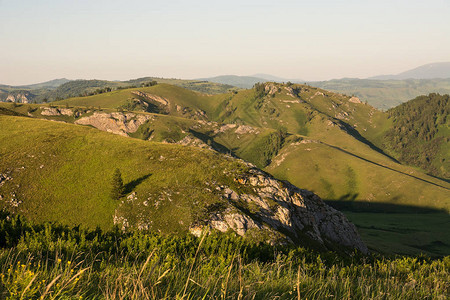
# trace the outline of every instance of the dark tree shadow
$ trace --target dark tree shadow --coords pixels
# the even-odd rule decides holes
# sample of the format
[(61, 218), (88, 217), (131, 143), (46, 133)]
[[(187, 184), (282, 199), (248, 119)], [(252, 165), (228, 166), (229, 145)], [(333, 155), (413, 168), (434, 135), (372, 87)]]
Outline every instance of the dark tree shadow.
[(140, 184), (145, 180), (151, 176), (152, 174), (150, 173), (131, 181), (128, 183), (124, 185), (124, 193), (126, 194), (130, 193)]
[(335, 149), (342, 152), (362, 160), (367, 162), (381, 167), (404, 175), (409, 177), (414, 178), (423, 182), (446, 189), (446, 190), (450, 190), (450, 189), (442, 185), (426, 180), (410, 174), (397, 170), (387, 166), (381, 164), (362, 157), (352, 153), (339, 147), (328, 144), (324, 142), (319, 142), (322, 144)]
[(356, 199), (357, 194), (350, 194), (350, 196), (346, 195), (337, 199), (322, 199), (325, 203), (338, 210), (359, 213), (377, 213), (384, 214), (388, 213), (405, 214), (418, 214), (444, 213), (448, 214), (448, 212), (444, 209), (435, 208), (431, 207), (423, 207), (411, 205), (403, 204), (397, 204), (394, 202), (398, 201), (399, 197), (393, 197), (391, 202), (371, 202), (366, 200)]
[(221, 153), (229, 153), (230, 151), (230, 149), (229, 149), (223, 145), (214, 141), (214, 139), (206, 134), (201, 133), (191, 129), (188, 131), (195, 137), (201, 140), (205, 143), (209, 145), (215, 150)]

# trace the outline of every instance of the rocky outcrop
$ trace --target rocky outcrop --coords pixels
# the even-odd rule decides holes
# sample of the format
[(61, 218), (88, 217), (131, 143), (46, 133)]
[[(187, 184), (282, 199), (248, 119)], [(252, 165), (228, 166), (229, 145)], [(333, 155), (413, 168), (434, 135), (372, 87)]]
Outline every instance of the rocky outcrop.
[(177, 142), (177, 144), (179, 144), (187, 146), (192, 146), (207, 149), (212, 149), (212, 147), (207, 144), (200, 139), (192, 135), (188, 135), (184, 137), (184, 138)]
[(8, 174), (10, 173), (0, 173), (0, 187), (2, 187), (6, 182), (12, 180), (13, 178)]
[(152, 101), (164, 106), (168, 106), (169, 105), (169, 101), (166, 99), (162, 97), (155, 95), (139, 91), (133, 91), (132, 94), (137, 95), (135, 96), (141, 97), (147, 100)]
[(36, 97), (32, 93), (25, 91), (21, 92), (15, 92), (9, 93), (5, 100), (7, 102), (27, 103), (29, 103)]
[(235, 131), (235, 133), (239, 135), (246, 134), (259, 134), (259, 130), (251, 126), (247, 125), (240, 125)]
[(352, 97), (347, 101), (354, 103), (362, 103), (360, 99), (357, 97), (354, 96)]
[[(198, 236), (212, 230), (217, 230), (222, 232), (233, 231), (237, 234), (258, 241), (274, 244), (287, 244), (308, 245), (316, 248), (345, 251), (352, 251), (356, 249), (365, 254), (369, 251), (362, 241), (354, 225), (340, 212), (327, 205), (315, 194), (306, 190), (300, 189), (287, 182), (280, 181), (250, 164), (246, 164), (248, 168), (244, 173), (226, 173), (233, 179), (227, 185), (216, 182), (205, 182), (203, 187), (197, 188), (210, 194), (214, 200), (207, 205), (196, 202), (193, 203), (191, 224), (186, 224), (191, 233)], [(160, 230), (153, 226), (153, 215), (158, 215), (159, 206), (164, 203), (166, 211), (172, 205), (176, 206), (178, 202), (174, 200), (181, 195), (174, 187), (168, 187), (157, 194), (152, 194), (141, 198), (135, 193), (120, 202), (114, 216), (114, 223), (124, 230), (130, 228)], [(161, 155), (160, 161), (166, 159)]]
[(72, 109), (66, 108), (47, 107), (41, 107), (42, 110), (41, 115), (48, 116), (58, 116), (63, 115), (70, 116), (74, 116), (74, 112)]
[[(215, 212), (210, 215), (206, 226), (224, 232), (231, 229), (241, 236), (250, 231), (267, 231), (268, 235), (279, 239), (280, 233), (288, 242), (301, 243), (310, 240), (323, 246), (338, 245), (344, 248), (351, 249), (355, 248), (364, 253), (369, 251), (362, 241), (354, 225), (340, 212), (327, 205), (316, 195), (309, 191), (300, 189), (289, 183), (280, 181), (253, 167), (247, 177), (236, 178), (237, 183), (250, 187), (254, 193), (239, 194), (228, 187), (222, 186), (216, 188), (223, 193), (223, 197), (229, 201), (230, 206), (222, 212)], [(199, 232), (199, 225), (193, 224), (192, 233)]]
[(75, 122), (75, 124), (84, 125), (90, 125), (100, 130), (124, 136), (128, 136), (128, 133), (136, 132), (138, 128), (148, 120), (153, 118), (149, 115), (129, 113), (99, 113), (95, 112), (93, 115), (81, 118)]
[(270, 95), (272, 95), (278, 92), (279, 90), (279, 86), (278, 86), (274, 83), (266, 83), (265, 86), (265, 92)]

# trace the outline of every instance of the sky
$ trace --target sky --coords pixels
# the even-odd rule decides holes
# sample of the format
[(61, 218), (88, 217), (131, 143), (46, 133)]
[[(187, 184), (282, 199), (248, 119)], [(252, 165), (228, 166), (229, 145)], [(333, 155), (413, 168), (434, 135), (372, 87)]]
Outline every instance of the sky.
[(161, 0), (0, 0), (0, 83), (14, 85), (37, 83), (57, 78), (123, 80), (147, 76), (190, 79), (228, 74), (243, 75), (265, 73), (291, 79), (316, 80), (349, 77), (363, 78), (383, 74), (396, 74), (428, 63), (450, 61), (450, 0), (444, 0), (333, 0), (298, 1), (280, 0), (274, 1), (258, 0), (199, 1)]

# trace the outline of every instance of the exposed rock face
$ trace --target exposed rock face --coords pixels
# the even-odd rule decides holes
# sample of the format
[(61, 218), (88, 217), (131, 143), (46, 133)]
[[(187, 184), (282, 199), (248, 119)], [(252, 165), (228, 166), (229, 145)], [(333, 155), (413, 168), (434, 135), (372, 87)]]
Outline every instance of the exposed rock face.
[(276, 84), (272, 83), (266, 83), (265, 86), (265, 92), (269, 94), (270, 95), (272, 95), (276, 93), (276, 91), (277, 93), (279, 88)]
[(31, 102), (35, 96), (29, 92), (25, 91), (23, 92), (17, 92), (9, 93), (5, 101), (8, 102), (27, 103)]
[(349, 100), (349, 102), (356, 103), (362, 103), (360, 99), (357, 97), (351, 97)]
[[(346, 251), (356, 249), (366, 254), (368, 250), (362, 241), (354, 225), (349, 222), (343, 214), (327, 205), (316, 195), (311, 192), (297, 188), (289, 183), (279, 181), (248, 163), (249, 170), (244, 173), (229, 174), (234, 178), (234, 182), (228, 186), (217, 182), (205, 182), (203, 187), (198, 188), (212, 194), (216, 201), (204, 207), (197, 203), (191, 210), (201, 212), (192, 215), (191, 224), (186, 224), (191, 233), (198, 236), (211, 230), (225, 232), (230, 230), (239, 235), (273, 244), (289, 244), (308, 245), (324, 249), (337, 249)], [(114, 222), (125, 231), (129, 228), (158, 230), (153, 224), (152, 214), (158, 214), (158, 208), (162, 202), (166, 206), (177, 205), (174, 199), (180, 193), (170, 187), (158, 194), (146, 196), (141, 200), (136, 194), (124, 200), (119, 205), (114, 216)], [(160, 160), (165, 159), (161, 155)]]
[(247, 133), (255, 134), (259, 134), (259, 130), (251, 126), (247, 125), (240, 125), (235, 131), (236, 134), (249, 134)]
[(41, 108), (42, 110), (41, 115), (50, 116), (57, 116), (61, 115), (72, 116), (74, 115), (74, 111), (70, 110), (72, 109), (64, 108), (47, 107), (43, 107)]
[(176, 143), (179, 144), (187, 146), (192, 146), (201, 148), (212, 149), (212, 147), (207, 144), (200, 139), (192, 135), (188, 135)]
[(167, 106), (169, 103), (170, 102), (166, 99), (162, 97), (155, 95), (138, 91), (133, 91), (132, 94), (134, 94), (138, 96), (146, 99), (160, 104), (164, 106)]
[(152, 118), (152, 116), (148, 115), (129, 113), (99, 113), (95, 112), (93, 115), (81, 118), (75, 122), (75, 124), (86, 125), (90, 125), (100, 130), (105, 131), (124, 136), (128, 136), (128, 133), (136, 132), (138, 128), (148, 120)]
[[(255, 194), (239, 194), (227, 187), (218, 187), (231, 205), (224, 211), (211, 214), (208, 226), (224, 232), (230, 229), (243, 236), (251, 229), (282, 233), (289, 242), (301, 243), (306, 237), (322, 245), (338, 245), (348, 248), (355, 248), (364, 253), (369, 251), (360, 238), (354, 225), (348, 221), (344, 215), (326, 204), (316, 195), (309, 191), (300, 189), (287, 182), (280, 182), (269, 175), (253, 167), (248, 177), (239, 178), (235, 180), (243, 185), (250, 186)], [(199, 225), (193, 225), (191, 233), (199, 232)]]

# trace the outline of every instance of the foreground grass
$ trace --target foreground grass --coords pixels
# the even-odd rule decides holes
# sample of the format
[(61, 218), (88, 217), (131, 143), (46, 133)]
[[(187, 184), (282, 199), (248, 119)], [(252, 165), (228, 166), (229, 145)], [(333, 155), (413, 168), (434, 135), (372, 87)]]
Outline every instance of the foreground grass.
[(18, 217), (13, 217), (3, 214), (0, 223), (0, 267), (1, 273), (0, 298), (9, 299), (178, 299), (326, 299), (445, 299), (449, 295), (450, 257), (434, 260), (423, 257), (412, 257), (384, 258), (351, 256), (341, 257), (332, 253), (315, 253), (302, 248), (276, 247), (255, 244), (234, 235), (212, 234), (199, 239), (192, 236), (166, 236), (150, 233), (133, 233), (86, 231), (48, 224), (32, 225)]

